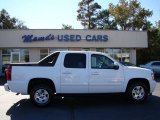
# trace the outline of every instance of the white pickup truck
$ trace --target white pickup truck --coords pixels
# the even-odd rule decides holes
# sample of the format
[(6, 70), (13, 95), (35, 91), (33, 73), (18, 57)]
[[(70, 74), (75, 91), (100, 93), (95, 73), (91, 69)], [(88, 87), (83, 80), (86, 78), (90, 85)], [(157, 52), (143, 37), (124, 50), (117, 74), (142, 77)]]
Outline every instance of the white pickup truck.
[(115, 93), (126, 93), (127, 97), (132, 101), (137, 102), (141, 102), (145, 101), (150, 94), (154, 91), (156, 84), (154, 79), (154, 75), (152, 71), (148, 69), (135, 67), (131, 66), (124, 66), (109, 56), (103, 53), (96, 52), (76, 51), (58, 51), (51, 54), (43, 59), (37, 63), (21, 64), (11, 64), (6, 70), (6, 74), (7, 82), (4, 86), (6, 91), (10, 91), (23, 94), (24, 95), (30, 95), (30, 98), (36, 106), (45, 106), (49, 104), (54, 96), (59, 95), (64, 95), (68, 94), (72, 95), (76, 94)]

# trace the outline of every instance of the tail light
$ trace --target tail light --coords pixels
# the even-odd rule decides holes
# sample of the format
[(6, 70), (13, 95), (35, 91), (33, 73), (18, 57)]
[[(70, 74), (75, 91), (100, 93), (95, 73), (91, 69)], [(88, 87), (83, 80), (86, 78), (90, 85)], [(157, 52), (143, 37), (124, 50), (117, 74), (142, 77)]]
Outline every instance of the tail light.
[(10, 66), (8, 66), (5, 71), (6, 75), (6, 80), (10, 81), (11, 79), (11, 71), (12, 67)]

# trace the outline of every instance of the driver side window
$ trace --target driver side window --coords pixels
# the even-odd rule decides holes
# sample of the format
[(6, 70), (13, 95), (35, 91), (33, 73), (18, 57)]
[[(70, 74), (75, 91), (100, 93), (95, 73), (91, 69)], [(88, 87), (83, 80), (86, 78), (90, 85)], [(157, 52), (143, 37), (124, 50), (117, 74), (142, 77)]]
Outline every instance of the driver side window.
[(91, 57), (91, 68), (94, 69), (113, 69), (114, 63), (112, 60), (105, 56), (104, 55), (92, 54)]

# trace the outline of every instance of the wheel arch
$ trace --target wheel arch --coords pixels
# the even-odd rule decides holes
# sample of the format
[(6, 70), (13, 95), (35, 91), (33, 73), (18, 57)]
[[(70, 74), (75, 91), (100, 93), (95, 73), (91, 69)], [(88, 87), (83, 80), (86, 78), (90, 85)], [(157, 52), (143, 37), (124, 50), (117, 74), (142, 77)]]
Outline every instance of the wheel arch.
[(150, 90), (150, 85), (148, 80), (144, 78), (132, 78), (134, 79), (130, 79), (127, 85), (125, 92), (128, 90), (128, 89), (133, 83), (140, 82), (145, 84), (147, 88), (149, 94)]
[(42, 84), (47, 85), (51, 88), (53, 92), (56, 92), (55, 84), (54, 83), (51, 79), (45, 78), (33, 78), (29, 81), (28, 86), (28, 88), (27, 93), (30, 94), (31, 90), (35, 85), (39, 85)]

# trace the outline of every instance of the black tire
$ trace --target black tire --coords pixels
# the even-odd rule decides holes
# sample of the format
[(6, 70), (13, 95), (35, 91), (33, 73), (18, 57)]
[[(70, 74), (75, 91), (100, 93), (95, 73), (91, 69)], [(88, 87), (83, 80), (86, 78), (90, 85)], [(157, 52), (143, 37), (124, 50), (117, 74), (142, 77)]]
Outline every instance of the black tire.
[(136, 83), (132, 83), (128, 88), (126, 92), (128, 99), (132, 102), (141, 103), (139, 102), (144, 102), (148, 97), (148, 90), (145, 84), (141, 82), (134, 82)]
[(30, 98), (31, 100), (34, 104), (35, 105), (39, 107), (43, 107), (47, 106), (51, 103), (53, 95), (53, 91), (52, 90), (49, 86), (45, 85), (38, 85), (34, 86), (31, 90), (30, 94)]

